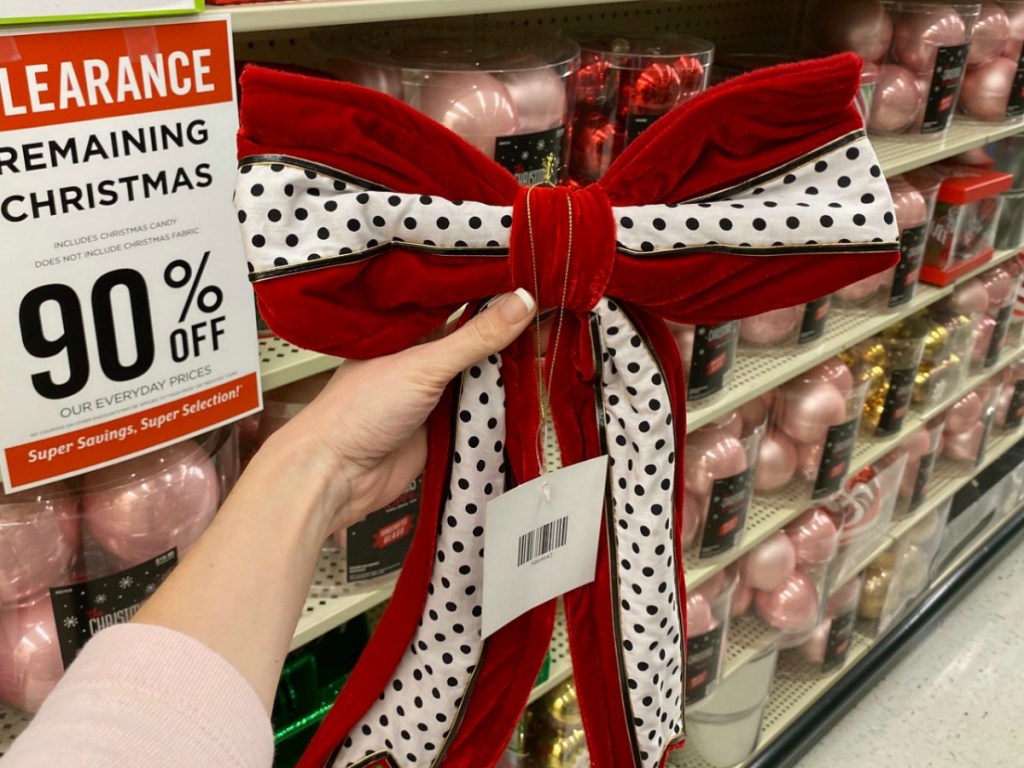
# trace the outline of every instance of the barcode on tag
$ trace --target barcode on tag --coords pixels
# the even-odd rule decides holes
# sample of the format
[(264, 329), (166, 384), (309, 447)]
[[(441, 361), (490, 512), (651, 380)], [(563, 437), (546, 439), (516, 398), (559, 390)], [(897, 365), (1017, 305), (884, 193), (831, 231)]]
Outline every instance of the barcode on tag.
[(545, 524), (519, 537), (517, 568), (558, 548), (564, 546), (567, 542), (568, 516), (564, 516), (558, 519)]

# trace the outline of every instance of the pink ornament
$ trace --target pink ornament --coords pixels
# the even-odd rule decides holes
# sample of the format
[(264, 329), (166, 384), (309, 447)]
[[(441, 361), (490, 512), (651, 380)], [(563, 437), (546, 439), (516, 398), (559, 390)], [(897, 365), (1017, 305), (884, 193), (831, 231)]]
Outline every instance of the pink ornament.
[(1010, 37), (1010, 21), (1005, 11), (998, 5), (994, 3), (984, 3), (981, 7), (981, 11), (972, 28), (970, 47), (967, 62), (969, 68), (987, 64), (999, 56)]
[(713, 574), (710, 578), (698, 586), (693, 588), (692, 591), (702, 594), (709, 604), (713, 604), (716, 598), (718, 598), (727, 585), (727, 576), (725, 570), (719, 570)]
[(846, 286), (836, 291), (835, 294), (836, 298), (846, 302), (858, 302), (865, 301), (870, 298), (878, 291), (882, 284), (882, 279), (881, 275), (876, 273)]
[(926, 224), (928, 220), (928, 209), (927, 202), (923, 194), (900, 177), (895, 177), (889, 183), (897, 223), (900, 232)]
[(984, 404), (976, 392), (971, 392), (964, 396), (951, 407), (944, 428), (945, 434), (955, 434), (964, 432), (975, 426), (981, 418)]
[(403, 99), (403, 86), (400, 67), (382, 65), (361, 61), (339, 58), (332, 58), (327, 62), (326, 69), (332, 74), (342, 80), (386, 94), (398, 99)]
[(1011, 301), (1016, 291), (1017, 285), (1017, 277), (1009, 271), (1001, 267), (997, 267), (984, 273), (979, 278), (987, 293), (988, 299), (987, 307), (990, 312), (994, 313)]
[(796, 567), (797, 559), (796, 551), (790, 539), (781, 531), (777, 531), (748, 553), (741, 562), (741, 572), (746, 583), (753, 588), (760, 590), (770, 590), (779, 586)]
[(803, 311), (803, 305), (768, 311), (758, 315), (745, 318), (740, 322), (740, 339), (753, 344), (765, 345), (779, 343), (795, 332), (802, 317)]
[(687, 596), (687, 612), (686, 619), (688, 636), (691, 637), (707, 634), (716, 624), (710, 604), (703, 594), (693, 592)]
[(515, 133), (519, 134), (539, 132), (557, 128), (566, 122), (567, 112), (566, 92), (561, 77), (551, 69), (544, 66), (536, 69), (502, 73), (500, 78), (508, 91), (518, 116), (519, 124)]
[(972, 363), (975, 367), (979, 367), (983, 366), (991, 345), (996, 324), (995, 319), (987, 314), (983, 314), (979, 319), (977, 324), (973, 330), (973, 340)]
[(824, 664), (832, 622), (831, 618), (825, 618), (797, 648), (798, 654), (812, 664), (817, 665)]
[(765, 391), (760, 397), (766, 408), (770, 409), (774, 403), (777, 391), (776, 389)]
[(1016, 73), (1016, 62), (1000, 57), (992, 60), (973, 69), (969, 69), (965, 75), (959, 98), (959, 104), (966, 114), (984, 120), (999, 120), (1005, 118), (1008, 104)]
[(899, 65), (885, 64), (880, 67), (868, 121), (869, 131), (884, 133), (899, 133), (905, 131), (915, 122), (924, 103), (924, 95), (913, 73)]
[(0, 702), (25, 712), (35, 712), (63, 674), (64, 670), (53, 613), (48, 595), (32, 604), (0, 611)]
[(761, 440), (756, 468), (755, 481), (755, 489), (759, 491), (770, 491), (775, 490), (783, 486), (791, 480), (796, 469), (797, 453), (792, 441), (784, 434), (771, 428)]
[(989, 302), (989, 296), (984, 284), (976, 277), (955, 288), (952, 300), (953, 306), (959, 312), (972, 314), (985, 311)]
[(59, 586), (67, 576), (81, 543), (77, 498), (73, 497), (64, 483), (58, 482), (41, 488), (8, 495), (0, 493), (0, 606), (18, 603), (44, 595), (50, 587)]
[(814, 566), (827, 564), (835, 555), (838, 547), (839, 533), (830, 516), (822, 510), (816, 507), (806, 511), (784, 529), (793, 546), (798, 564)]
[(195, 441), (187, 440), (156, 452), (86, 474), (83, 484), (83, 510), (86, 526), (97, 542), (127, 564), (139, 563), (177, 547), (179, 558), (194, 544), (219, 507), (220, 491), (216, 467), (206, 453)]
[(713, 430), (720, 430), (722, 434), (730, 436), (738, 439), (743, 435), (744, 425), (742, 418), (738, 410), (733, 410), (711, 421), (699, 431), (698, 441), (704, 440), (705, 444), (718, 440), (718, 436), (713, 434)]
[(790, 573), (781, 585), (772, 590), (755, 592), (754, 602), (757, 610), (762, 619), (771, 625), (781, 630), (794, 631), (810, 628), (817, 614), (818, 602), (818, 593), (813, 581), (809, 576), (799, 569)]
[(953, 7), (941, 5), (935, 5), (927, 10), (902, 12), (895, 20), (893, 31), (892, 51), (897, 61), (912, 72), (919, 74), (930, 74), (934, 68), (938, 47), (957, 46), (968, 42), (967, 30), (963, 20)]
[(749, 433), (759, 426), (765, 423), (767, 412), (767, 407), (763, 398), (759, 397), (751, 400), (741, 406), (737, 411), (741, 419), (744, 432)]
[(689, 436), (686, 452), (686, 488), (693, 494), (706, 497), (710, 495), (715, 480), (731, 477), (741, 473), (747, 469), (746, 453), (743, 444), (736, 438), (716, 430), (716, 437), (708, 442), (695, 441), (696, 433)]
[(730, 605), (730, 615), (733, 619), (747, 612), (752, 602), (754, 594), (754, 590), (747, 584), (741, 581), (737, 583), (733, 593)]
[(835, 591), (828, 599), (826, 605), (826, 615), (832, 617), (846, 613), (856, 608), (859, 601), (861, 587), (859, 579), (855, 577), (850, 579)]
[[(814, 443), (795, 443), (797, 450), (797, 474), (806, 482), (815, 482), (818, 475), (826, 441), (822, 440)], [(840, 467), (836, 467), (841, 471), (845, 471), (845, 463)]]
[(943, 449), (943, 455), (948, 458), (957, 461), (972, 462), (976, 460), (979, 454), (984, 436), (985, 428), (983, 422), (978, 422), (965, 432), (953, 433), (946, 433)]
[(820, 6), (821, 17), (816, 31), (819, 42), (823, 49), (830, 51), (852, 51), (868, 62), (879, 62), (886, 54), (892, 35), (892, 21), (880, 2), (873, 0), (832, 0)]
[[(1000, 427), (1005, 427), (1013, 397), (1016, 382), (1011, 381), (1001, 388), (998, 398), (995, 411), (995, 424)], [(0, 532), (2, 532), (2, 527), (0, 527)], [(1, 517), (3, 512), (0, 512)]]
[(818, 442), (825, 438), (830, 426), (842, 424), (846, 419), (846, 399), (836, 387), (830, 384), (823, 383), (817, 385), (785, 389), (780, 422), (783, 431), (795, 440), (806, 443)]
[(682, 540), (684, 546), (688, 546), (694, 542), (704, 521), (704, 515), (707, 505), (707, 498), (697, 497), (686, 490), (684, 496), (682, 530)]
[(695, 336), (695, 326), (691, 325), (672, 323), (668, 323), (669, 328), (676, 342), (681, 358), (683, 371), (688, 380), (690, 373), (693, 347)]
[(848, 366), (837, 357), (832, 357), (815, 367), (793, 379), (790, 385), (805, 384), (828, 383), (839, 389), (845, 400), (851, 396), (853, 388), (853, 376)]
[(1017, 3), (1006, 5), (1003, 10), (1007, 13), (1010, 27), (1010, 36), (1000, 55), (1013, 61), (1019, 61), (1024, 39), (1024, 5)]
[(909, 455), (909, 461), (918, 461), (932, 450), (932, 437), (931, 433), (927, 427), (920, 427), (913, 432), (903, 444)]
[(494, 158), (496, 138), (517, 133), (518, 119), (512, 99), (507, 89), (497, 78), (482, 72), (447, 72), (429, 75), (410, 98), (410, 104), (455, 133), (489, 157)]

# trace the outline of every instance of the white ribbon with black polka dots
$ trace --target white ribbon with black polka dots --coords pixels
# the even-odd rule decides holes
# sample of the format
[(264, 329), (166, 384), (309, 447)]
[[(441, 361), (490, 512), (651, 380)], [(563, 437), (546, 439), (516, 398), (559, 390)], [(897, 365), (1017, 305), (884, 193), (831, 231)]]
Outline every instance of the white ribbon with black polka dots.
[[(242, 160), (236, 191), (236, 201), (252, 280), (365, 257), (394, 245), (436, 252), (505, 255), (508, 251), (513, 207), (391, 192), (328, 167), (286, 156), (257, 156)], [(833, 252), (896, 249), (897, 230), (888, 189), (871, 145), (861, 130), (838, 139), (815, 153), (703, 199), (676, 204), (614, 207), (618, 251), (649, 256), (708, 250), (770, 256), (814, 247)]]
[[(606, 515), (620, 669), (607, 672), (619, 675), (638, 768), (657, 768), (665, 749), (683, 737), (684, 648), (673, 510), (675, 444), (668, 388), (657, 361), (624, 311), (612, 300), (602, 299), (593, 310), (604, 372), (599, 396), (603, 414), (604, 445), (612, 445), (607, 489), (612, 504)], [(381, 696), (342, 742), (333, 762), (334, 768), (354, 768), (386, 757), (397, 766), (437, 766), (465, 706), (485, 647), (481, 631), (484, 506), (505, 490), (504, 444), (506, 426), (500, 358), (492, 356), (469, 368), (463, 376), (453, 446), (451, 477), (436, 546), (435, 560), (423, 616), (408, 648)]]

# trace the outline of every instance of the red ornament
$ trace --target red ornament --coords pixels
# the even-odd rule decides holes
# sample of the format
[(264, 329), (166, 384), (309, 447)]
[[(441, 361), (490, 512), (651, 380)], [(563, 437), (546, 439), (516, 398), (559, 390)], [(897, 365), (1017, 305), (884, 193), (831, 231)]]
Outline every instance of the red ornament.
[(600, 58), (596, 58), (590, 62), (582, 65), (577, 73), (576, 100), (580, 106), (596, 106), (604, 104), (611, 95), (614, 76), (609, 61)]
[(705, 77), (705, 68), (697, 58), (686, 55), (682, 55), (672, 64), (679, 76), (683, 95), (687, 96), (699, 91), (703, 90)]
[(587, 182), (592, 182), (600, 178), (613, 159), (621, 150), (624, 143), (624, 134), (616, 129), (615, 125), (604, 120), (598, 115), (592, 115), (596, 120), (579, 120), (574, 128), (571, 158), (571, 162), (578, 178)]
[(683, 90), (682, 82), (679, 71), (671, 64), (656, 62), (649, 66), (639, 74), (629, 94), (630, 105), (637, 110), (657, 114), (667, 112), (680, 101)]

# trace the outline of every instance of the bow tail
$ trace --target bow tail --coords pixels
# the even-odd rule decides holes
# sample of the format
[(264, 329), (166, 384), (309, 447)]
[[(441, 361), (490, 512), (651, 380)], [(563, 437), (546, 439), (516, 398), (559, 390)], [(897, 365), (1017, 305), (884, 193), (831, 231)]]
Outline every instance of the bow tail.
[[(615, 301), (602, 298), (594, 309), (590, 329), (580, 329), (581, 338), (591, 339), (590, 366), (578, 355), (576, 370), (563, 373), (551, 387), (552, 409), (566, 465), (606, 452), (614, 452), (609, 468), (605, 515), (594, 583), (565, 595), (570, 642), (581, 710), (592, 762), (596, 768), (654, 768), (663, 765), (668, 751), (681, 743), (683, 735), (684, 603), (674, 501), (676, 489), (676, 424), (672, 414), (669, 382), (639, 328)], [(595, 401), (594, 378), (601, 381)], [(594, 403), (584, 412), (578, 403)]]

